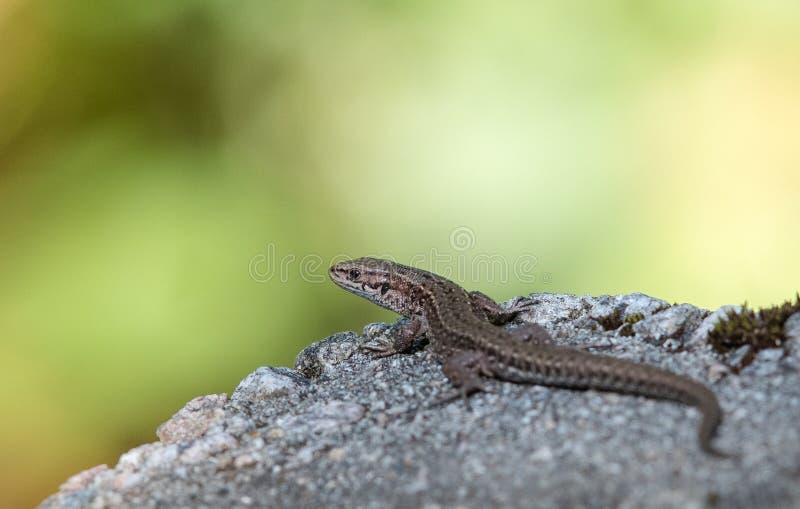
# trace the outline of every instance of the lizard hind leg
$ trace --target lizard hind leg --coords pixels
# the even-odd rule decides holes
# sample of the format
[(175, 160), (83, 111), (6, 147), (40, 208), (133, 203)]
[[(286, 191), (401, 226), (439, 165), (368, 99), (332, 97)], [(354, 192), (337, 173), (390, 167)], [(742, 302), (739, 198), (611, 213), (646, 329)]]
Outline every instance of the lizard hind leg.
[(442, 364), (442, 369), (444, 373), (456, 389), (452, 394), (436, 402), (436, 404), (445, 404), (461, 397), (469, 408), (469, 396), (478, 392), (493, 392), (485, 386), (481, 377), (494, 375), (485, 356), (479, 352), (469, 351), (459, 351), (447, 357)]

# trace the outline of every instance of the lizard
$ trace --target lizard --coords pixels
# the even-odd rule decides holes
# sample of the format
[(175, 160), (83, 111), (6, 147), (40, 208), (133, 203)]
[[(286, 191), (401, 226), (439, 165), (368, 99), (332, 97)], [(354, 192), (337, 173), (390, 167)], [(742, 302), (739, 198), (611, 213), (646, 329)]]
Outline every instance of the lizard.
[(546, 330), (536, 323), (508, 331), (500, 326), (511, 321), (519, 314), (519, 309), (505, 309), (480, 291), (469, 292), (454, 282), (431, 272), (386, 260), (366, 257), (336, 263), (328, 269), (330, 280), (344, 289), (407, 318), (392, 339), (376, 344), (362, 345), (379, 358), (409, 352), (418, 336), (427, 336), (429, 348), (441, 359), (442, 371), (463, 397), (479, 392), (490, 392), (483, 384), (483, 376), (510, 382), (583, 390), (594, 389), (668, 400), (696, 407), (703, 414), (698, 434), (699, 448), (713, 457), (724, 458), (734, 456), (716, 448), (712, 442), (722, 418), (722, 411), (715, 394), (702, 383), (654, 366), (592, 353), (582, 349), (556, 345)]

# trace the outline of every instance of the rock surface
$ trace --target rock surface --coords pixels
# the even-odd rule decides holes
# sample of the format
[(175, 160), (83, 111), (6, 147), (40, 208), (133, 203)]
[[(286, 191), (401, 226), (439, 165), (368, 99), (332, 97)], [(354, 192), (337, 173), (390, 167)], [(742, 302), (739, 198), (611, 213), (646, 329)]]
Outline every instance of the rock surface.
[(653, 364), (704, 382), (717, 394), (726, 413), (716, 444), (740, 455), (739, 461), (711, 459), (697, 448), (696, 434), (699, 416), (695, 410), (675, 404), (609, 393), (523, 386), (493, 381), (487, 383), (496, 392), (474, 395), (468, 408), (462, 400), (444, 405), (434, 403), (452, 391), (435, 358), (421, 345), (414, 353), (377, 360), (359, 350), (362, 343), (391, 332), (394, 326), (369, 324), (363, 336), (352, 332), (336, 334), (301, 351), (294, 369), (264, 367), (247, 376), (228, 401), (223, 394), (194, 398), (157, 432), (161, 441), (140, 446), (123, 455), (114, 469), (101, 465), (71, 477), (40, 508), (91, 508), (412, 507), (502, 507), (743, 508), (800, 506), (800, 347), (762, 351), (748, 368), (734, 375), (704, 341), (710, 323), (719, 316), (686, 304), (677, 306), (640, 294), (595, 297), (537, 294), (512, 300), (533, 305), (520, 320), (539, 323), (550, 331), (558, 344), (591, 346), (592, 352)]

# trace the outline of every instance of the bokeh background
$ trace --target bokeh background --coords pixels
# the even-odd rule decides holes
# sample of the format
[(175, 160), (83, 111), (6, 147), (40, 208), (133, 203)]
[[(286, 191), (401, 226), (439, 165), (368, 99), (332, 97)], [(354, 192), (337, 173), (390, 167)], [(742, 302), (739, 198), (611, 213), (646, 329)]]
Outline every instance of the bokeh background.
[[(336, 255), (386, 254), (406, 262), (416, 255), (535, 257), (534, 281), (474, 279), (463, 283), (500, 299), (534, 291), (601, 294), (636, 291), (713, 308), (726, 303), (771, 304), (789, 297), (798, 289), (800, 238), (800, 3), (678, 0), (648, 1), (457, 2), (387, 1), (96, 2), (0, 0), (0, 399), (0, 507), (33, 507), (71, 474), (100, 463), (112, 464), (129, 447), (155, 440), (154, 428), (195, 395), (232, 391), (238, 381), (259, 365), (291, 365), (299, 348), (338, 330), (355, 329), (393, 316), (316, 278)], [(267, 278), (267, 259), (290, 262), (288, 272)], [(472, 244), (458, 247), (450, 239), (454, 231), (468, 231)]]

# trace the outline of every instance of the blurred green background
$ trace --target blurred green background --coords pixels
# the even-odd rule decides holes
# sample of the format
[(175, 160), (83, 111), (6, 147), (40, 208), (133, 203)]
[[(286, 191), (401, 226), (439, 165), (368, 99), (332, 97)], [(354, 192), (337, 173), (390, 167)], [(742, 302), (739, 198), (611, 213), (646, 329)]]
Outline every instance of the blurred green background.
[[(680, 1), (426, 2), (415, 1), (91, 2), (0, 0), (0, 393), (3, 403), (0, 425), (0, 507), (34, 506), (71, 474), (99, 463), (114, 464), (121, 451), (155, 439), (154, 428), (195, 395), (232, 391), (238, 381), (259, 365), (291, 365), (298, 349), (330, 333), (394, 317), (328, 284), (300, 276), (300, 259), (313, 254), (326, 264), (336, 255), (387, 254), (407, 263), (416, 254), (536, 256), (535, 281), (463, 281), (500, 299), (534, 291), (601, 294), (636, 291), (713, 308), (725, 303), (771, 304), (795, 294), (800, 276), (796, 259), (800, 246), (800, 2)], [(296, 257), (285, 277), (262, 278), (266, 259), (287, 260)], [(457, 250), (450, 237), (461, 226), (472, 236), (469, 249)], [(324, 275), (325, 265), (306, 272)]]

